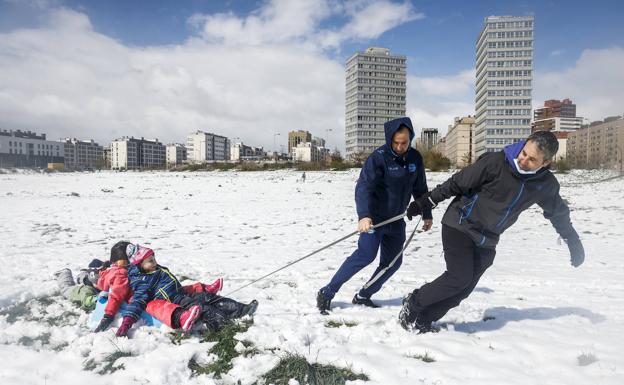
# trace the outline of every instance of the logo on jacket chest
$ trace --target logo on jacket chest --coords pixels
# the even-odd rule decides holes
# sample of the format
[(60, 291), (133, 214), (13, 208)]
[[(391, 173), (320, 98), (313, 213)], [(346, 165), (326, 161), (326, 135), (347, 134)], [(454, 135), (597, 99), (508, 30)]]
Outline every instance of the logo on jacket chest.
[(416, 172), (416, 164), (412, 163), (411, 162), (408, 166), (409, 172), (412, 173)]

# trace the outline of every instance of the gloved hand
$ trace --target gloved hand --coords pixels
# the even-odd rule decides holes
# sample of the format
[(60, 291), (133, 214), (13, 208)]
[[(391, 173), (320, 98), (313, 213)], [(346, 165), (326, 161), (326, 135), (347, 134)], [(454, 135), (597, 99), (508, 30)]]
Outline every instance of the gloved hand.
[(135, 322), (135, 321), (132, 317), (126, 316), (124, 317), (123, 318), (122, 323), (118, 329), (116, 333), (117, 338), (118, 337), (127, 337), (128, 332), (129, 330)]
[(114, 320), (114, 316), (113, 315), (105, 314), (102, 318), (99, 324), (95, 330), (93, 331), (96, 332), (100, 332), (106, 330)]
[(570, 254), (570, 261), (572, 266), (578, 267), (584, 262), (585, 256), (584, 248), (579, 238), (575, 238), (573, 239), (568, 239), (567, 242)]
[(431, 209), (435, 207), (430, 198), (429, 194), (426, 194), (411, 202), (407, 209), (406, 215), (409, 221), (415, 216), (422, 215), (424, 209)]

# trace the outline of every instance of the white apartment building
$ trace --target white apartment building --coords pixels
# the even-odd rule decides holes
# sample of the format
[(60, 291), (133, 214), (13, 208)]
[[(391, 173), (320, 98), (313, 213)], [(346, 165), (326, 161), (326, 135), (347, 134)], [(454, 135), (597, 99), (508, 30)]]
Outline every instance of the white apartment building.
[(43, 168), (47, 167), (48, 163), (64, 163), (64, 147), (62, 143), (46, 140), (46, 134), (37, 134), (31, 131), (11, 130), (0, 130), (0, 168), (9, 167), (38, 167)]
[(132, 137), (125, 137), (111, 141), (111, 169), (116, 170), (154, 169), (159, 168), (164, 168), (166, 163), (166, 150), (164, 145), (156, 139), (154, 140), (136, 139)]
[(104, 167), (103, 147), (92, 140), (86, 141), (82, 141), (75, 138), (67, 138), (61, 143), (63, 143), (65, 155), (65, 168), (71, 170), (98, 169)]
[(534, 20), (533, 16), (490, 16), (485, 18), (485, 23), (476, 45), (476, 121), (474, 137), (475, 156), (479, 157), (482, 153), (502, 150), (504, 146), (526, 138), (530, 134), (532, 114), (531, 105), (532, 92)]
[(561, 131), (568, 132), (575, 131), (581, 128), (584, 117), (552, 117), (551, 118), (545, 119), (535, 120), (534, 123), (537, 124), (541, 122), (549, 121), (553, 123), (552, 131)]
[(329, 150), (324, 147), (320, 147), (311, 142), (302, 142), (292, 149), (291, 156), (294, 162), (310, 162), (319, 163), (324, 162), (328, 159), (329, 155)]
[(185, 162), (187, 158), (187, 148), (182, 144), (172, 143), (166, 145), (166, 161), (167, 167), (175, 166), (181, 164)]
[(217, 161), (225, 161), (230, 159), (230, 142), (227, 137), (205, 132), (199, 130), (194, 133), (188, 135), (186, 144), (188, 160), (197, 163), (201, 163)]
[(453, 125), (449, 125), (446, 137), (446, 157), (450, 160), (451, 166), (458, 167), (464, 167), (474, 162), (474, 152), (472, 144), (472, 138), (475, 122), (475, 118), (471, 116), (461, 117), (463, 118), (455, 117)]
[(345, 134), (346, 138), (346, 157), (349, 158), (358, 153), (369, 153), (385, 143), (384, 122), (406, 115), (406, 57), (402, 55), (392, 55), (389, 49), (376, 47), (372, 47), (363, 52), (356, 53), (347, 60), (346, 67)]

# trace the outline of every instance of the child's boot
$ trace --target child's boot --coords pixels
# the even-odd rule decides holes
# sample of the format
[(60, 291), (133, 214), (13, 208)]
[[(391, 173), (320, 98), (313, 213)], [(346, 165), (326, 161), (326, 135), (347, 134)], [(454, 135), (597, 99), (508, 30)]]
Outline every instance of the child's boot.
[(223, 284), (223, 278), (219, 278), (210, 284), (204, 284), (204, 290), (209, 293), (213, 294), (217, 294), (218, 293), (222, 290)]
[(200, 315), (201, 311), (200, 306), (196, 305), (184, 311), (180, 316), (180, 326), (184, 332), (188, 332), (192, 327), (194, 323)]

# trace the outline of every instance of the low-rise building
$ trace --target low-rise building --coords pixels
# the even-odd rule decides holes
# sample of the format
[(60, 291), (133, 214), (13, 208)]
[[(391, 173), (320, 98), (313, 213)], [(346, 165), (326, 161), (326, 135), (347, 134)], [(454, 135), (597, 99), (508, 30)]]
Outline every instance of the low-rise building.
[(624, 170), (624, 119), (621, 115), (607, 118), (602, 121), (596, 121), (574, 132), (568, 133), (567, 150), (567, 158), (574, 167), (585, 168), (611, 168), (620, 170)]
[(241, 142), (238, 142), (231, 145), (230, 150), (230, 160), (238, 162), (239, 161), (255, 161), (264, 159), (266, 157), (266, 153), (262, 147), (256, 147), (245, 145)]
[(473, 161), (474, 150), (472, 144), (472, 139), (475, 123), (475, 118), (471, 116), (463, 117), (462, 118), (456, 117), (453, 125), (449, 125), (448, 132), (445, 138), (446, 154), (445, 156), (450, 160), (451, 166), (458, 167), (464, 167), (472, 163)]
[(195, 163), (202, 163), (218, 161), (226, 161), (230, 159), (230, 142), (227, 137), (205, 132), (199, 130), (188, 135), (186, 144), (188, 160)]
[(137, 139), (130, 137), (124, 137), (114, 140), (111, 144), (111, 169), (116, 170), (130, 170), (153, 169), (160, 169), (165, 168), (166, 160), (166, 150), (164, 145), (156, 139), (155, 140)]
[(312, 142), (302, 142), (292, 149), (291, 156), (294, 162), (305, 162), (322, 163), (327, 161), (330, 154), (329, 149), (322, 147), (317, 146)]
[(288, 154), (292, 153), (294, 148), (296, 147), (301, 143), (312, 142), (312, 136), (310, 132), (302, 130), (295, 131), (290, 131), (288, 134)]
[(37, 134), (31, 131), (11, 130), (0, 130), (0, 168), (18, 167), (27, 167), (46, 168), (49, 163), (64, 163), (64, 148), (63, 143), (46, 140), (46, 134)]
[(187, 151), (186, 147), (182, 144), (175, 143), (171, 143), (166, 145), (166, 161), (167, 167), (174, 167), (185, 162), (187, 159)]
[(63, 142), (65, 157), (65, 169), (73, 170), (100, 169), (104, 167), (103, 151), (103, 147), (92, 140), (86, 141), (82, 141), (75, 138), (66, 138)]

